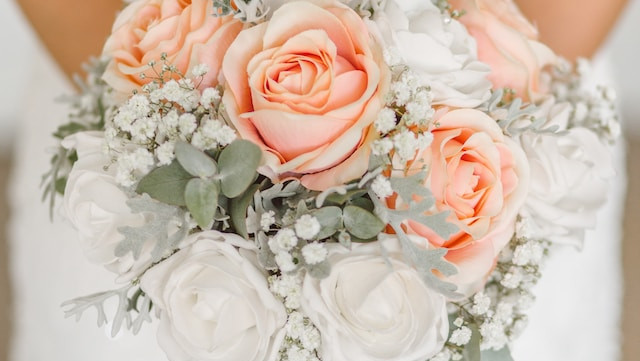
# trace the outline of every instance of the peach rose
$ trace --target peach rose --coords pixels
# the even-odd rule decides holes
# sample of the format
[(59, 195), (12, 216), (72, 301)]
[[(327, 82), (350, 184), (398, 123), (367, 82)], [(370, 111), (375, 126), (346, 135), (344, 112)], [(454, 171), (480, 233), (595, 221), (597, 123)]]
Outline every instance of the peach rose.
[(300, 177), (303, 184), (310, 189), (321, 190), (359, 178), (367, 169), (371, 140), (376, 136), (372, 124), (383, 105), (389, 78), (380, 50), (371, 39), (363, 22), (356, 12), (337, 1), (325, 0), (287, 2), (277, 10), (269, 21), (242, 31), (230, 47), (223, 63), (223, 74), (227, 82), (223, 100), (231, 122), (242, 138), (252, 141), (263, 149), (264, 157), (260, 172), (276, 181), (290, 177)]
[(469, 109), (448, 111), (438, 122), (439, 126), (432, 131), (434, 139), (430, 147), (417, 157), (416, 164), (427, 164), (429, 169), (425, 184), (434, 194), (437, 211), (451, 211), (448, 220), (459, 227), (459, 231), (448, 239), (441, 238), (429, 228), (416, 222), (408, 222), (408, 231), (428, 239), (431, 246), (448, 248), (445, 258), (458, 267), (458, 273), (448, 279), (459, 287), (458, 292), (468, 295), (481, 288), (487, 276), (492, 269), (497, 255), (509, 241), (514, 233), (516, 217), (526, 197), (529, 180), (529, 165), (522, 149), (513, 141), (503, 135), (501, 129), (493, 119), (481, 111)]
[[(148, 64), (153, 60), (158, 61), (163, 53), (167, 54), (167, 61), (185, 75), (192, 66), (203, 63), (208, 65), (210, 69), (203, 79), (202, 87), (216, 86), (223, 57), (228, 47), (242, 28), (242, 23), (230, 17), (213, 17), (211, 1), (205, 0), (138, 0), (127, 6), (118, 16), (114, 24), (111, 35), (106, 43), (102, 53), (112, 58), (103, 76), (104, 80), (117, 91), (127, 95), (157, 76)], [(141, 73), (146, 75), (145, 79), (140, 78)]]
[(527, 100), (535, 101), (546, 92), (540, 78), (541, 71), (546, 66), (556, 62), (556, 55), (545, 45), (537, 41), (538, 34), (536, 29), (521, 13), (515, 4), (510, 0), (452, 0), (451, 5), (455, 8), (465, 12), (458, 20), (467, 27), (469, 32), (477, 41), (479, 59), (488, 64), (492, 69), (489, 79), (493, 84), (494, 89), (507, 87), (514, 90), (517, 96)]

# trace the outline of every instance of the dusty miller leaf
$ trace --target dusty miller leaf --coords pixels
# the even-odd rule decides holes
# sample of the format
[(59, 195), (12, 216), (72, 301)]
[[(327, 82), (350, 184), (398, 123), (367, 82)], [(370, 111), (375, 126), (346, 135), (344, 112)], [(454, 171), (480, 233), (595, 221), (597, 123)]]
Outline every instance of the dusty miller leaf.
[(421, 248), (408, 238), (402, 229), (399, 224), (391, 224), (402, 245), (404, 255), (407, 259), (416, 269), (428, 286), (449, 298), (458, 298), (461, 296), (456, 293), (457, 286), (449, 282), (444, 281), (434, 274), (435, 270), (445, 276), (450, 276), (457, 273), (456, 267), (444, 259), (447, 250), (442, 248), (436, 249), (425, 249)]
[(417, 203), (411, 203), (408, 210), (394, 210), (385, 208), (381, 210), (381, 218), (386, 219), (390, 223), (397, 223), (399, 224), (407, 220), (412, 220), (420, 223), (430, 228), (441, 237), (446, 239), (459, 230), (458, 227), (446, 220), (448, 216), (449, 212), (440, 212), (429, 215), (426, 213), (432, 209), (432, 199), (424, 199)]
[(420, 172), (408, 177), (393, 177), (389, 180), (394, 191), (407, 203), (414, 201), (412, 196), (416, 196), (425, 198), (423, 201), (431, 207), (433, 204), (433, 199), (432, 194), (428, 188), (424, 186), (424, 181), (426, 177), (426, 171), (422, 171)]
[(529, 131), (537, 133), (552, 134), (562, 134), (557, 126), (543, 127), (546, 122), (545, 118), (536, 117), (539, 108), (533, 104), (527, 104), (524, 108), (522, 98), (516, 98), (507, 106), (502, 104), (504, 93), (504, 89), (499, 89), (493, 92), (489, 100), (479, 107), (479, 109), (485, 111), (494, 116), (498, 117), (498, 124), (508, 135), (516, 136)]
[(278, 268), (277, 264), (275, 260), (275, 255), (270, 250), (268, 246), (268, 238), (264, 232), (260, 231), (257, 235), (256, 243), (259, 245), (258, 258), (261, 265), (267, 270), (277, 270)]
[(153, 242), (155, 245), (151, 253), (151, 262), (157, 262), (177, 248), (179, 243), (183, 240), (189, 230), (184, 211), (177, 207), (171, 206), (151, 199), (148, 195), (145, 194), (139, 197), (128, 199), (127, 204), (134, 213), (147, 213), (151, 216), (144, 218), (149, 218), (141, 227), (133, 227), (129, 226), (121, 227), (117, 230), (126, 237), (117, 246), (114, 254), (118, 257), (122, 257), (131, 252), (136, 260), (139, 258), (143, 247), (146, 242)]
[(301, 187), (299, 181), (293, 181), (285, 184), (281, 183), (275, 184), (269, 188), (264, 190), (259, 193), (260, 202), (255, 203), (260, 203), (265, 211), (273, 211), (277, 213), (280, 211), (279, 207), (276, 207), (273, 202), (275, 199), (282, 198), (290, 198), (294, 196), (299, 192)]
[(77, 298), (63, 303), (62, 307), (70, 307), (64, 311), (66, 318), (75, 317), (76, 321), (80, 320), (85, 311), (92, 308), (96, 309), (98, 315), (97, 320), (98, 328), (109, 323), (109, 318), (107, 317), (104, 303), (110, 299), (116, 297), (118, 301), (116, 312), (112, 319), (111, 336), (114, 337), (120, 332), (123, 326), (137, 334), (145, 322), (151, 322), (150, 312), (151, 310), (151, 300), (146, 294), (143, 299), (142, 306), (136, 309), (137, 315), (133, 318), (130, 306), (133, 300), (128, 296), (134, 286), (130, 284), (119, 289), (94, 294)]
[[(370, 191), (370, 198), (374, 201), (375, 207), (375, 212), (392, 227), (401, 243), (404, 255), (408, 262), (413, 265), (427, 285), (438, 292), (450, 298), (460, 298), (459, 294), (455, 292), (457, 288), (454, 284), (444, 281), (434, 274), (434, 270), (445, 276), (450, 276), (457, 273), (456, 267), (444, 259), (447, 250), (442, 248), (436, 249), (424, 249), (416, 245), (406, 234), (402, 226), (403, 222), (410, 219), (425, 217), (439, 217), (444, 221), (447, 215), (424, 216), (424, 211), (431, 207), (426, 207), (429, 203), (428, 198), (418, 203), (411, 203), (410, 210), (398, 211), (389, 209)], [(448, 228), (448, 226), (437, 226), (435, 228)]]

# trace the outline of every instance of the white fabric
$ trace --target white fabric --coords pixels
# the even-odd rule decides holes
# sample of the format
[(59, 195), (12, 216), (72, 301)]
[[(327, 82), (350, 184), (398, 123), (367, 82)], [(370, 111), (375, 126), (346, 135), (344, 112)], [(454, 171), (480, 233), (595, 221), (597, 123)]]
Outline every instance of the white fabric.
[[(537, 299), (530, 313), (528, 327), (515, 344), (513, 352), (515, 361), (615, 361), (620, 359), (621, 348), (620, 319), (622, 308), (622, 264), (621, 249), (623, 209), (626, 190), (625, 154), (624, 143), (621, 139), (613, 150), (614, 156), (613, 160), (617, 175), (611, 182), (607, 204), (599, 211), (596, 230), (588, 230), (583, 251), (570, 247), (562, 247), (555, 249), (543, 270), (543, 276), (535, 291)], [(592, 81), (612, 85), (610, 62), (606, 57), (608, 53), (605, 49), (594, 61), (594, 75)]]
[(15, 166), (10, 193), (12, 208), (12, 219), (10, 223), (10, 265), (12, 273), (15, 312), (13, 341), (9, 361), (159, 361), (167, 359), (157, 345), (155, 334), (158, 323), (145, 325), (137, 337), (125, 331), (112, 340), (107, 329), (96, 327), (96, 313), (93, 309), (86, 312), (80, 323), (64, 318), (61, 303), (73, 298), (115, 288), (113, 274), (98, 266), (89, 263), (82, 254), (76, 232), (57, 213), (50, 222), (47, 206), (41, 202), (41, 191), (39, 184), (42, 173), (48, 169), (50, 155), (44, 151), (55, 144), (50, 135), (57, 125), (64, 120), (67, 112), (65, 105), (52, 101), (56, 96), (74, 91), (45, 51), (41, 50), (40, 55), (31, 75), (31, 89), (15, 143)]
[[(114, 340), (108, 337), (106, 330), (95, 327), (95, 311), (89, 311), (79, 323), (64, 318), (60, 305), (65, 300), (114, 287), (112, 274), (87, 262), (81, 253), (76, 233), (57, 215), (53, 223), (49, 220), (47, 207), (41, 202), (39, 184), (41, 174), (48, 168), (49, 155), (45, 153), (45, 147), (55, 144), (50, 135), (56, 124), (63, 121), (66, 113), (65, 106), (51, 101), (54, 95), (72, 91), (69, 85), (42, 50), (32, 74), (31, 91), (16, 141), (16, 166), (11, 189), (13, 219), (10, 227), (11, 267), (14, 284), (15, 328), (10, 361), (104, 361), (108, 360), (153, 361), (166, 359), (154, 339), (157, 323), (145, 326), (141, 334), (135, 337), (125, 332)], [(613, 361), (618, 359), (618, 322), (621, 302), (620, 243), (620, 223), (625, 177), (622, 171), (614, 186), (606, 209), (601, 213), (597, 232), (590, 232), (583, 253), (567, 248), (557, 253), (549, 263), (538, 289), (538, 300), (532, 312), (530, 325), (515, 349), (515, 361)], [(617, 168), (623, 170), (622, 147), (617, 147)]]

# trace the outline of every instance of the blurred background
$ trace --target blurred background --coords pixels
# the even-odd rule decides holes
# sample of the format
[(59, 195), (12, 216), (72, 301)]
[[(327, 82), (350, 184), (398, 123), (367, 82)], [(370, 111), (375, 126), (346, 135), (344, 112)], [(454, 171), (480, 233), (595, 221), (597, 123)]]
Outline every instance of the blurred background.
[[(626, 144), (628, 149), (627, 162), (627, 170), (629, 182), (624, 224), (624, 243), (621, 258), (625, 274), (625, 284), (624, 313), (621, 326), (623, 337), (623, 361), (640, 361), (640, 261), (640, 187), (640, 71), (638, 67), (640, 63), (640, 0), (629, 0), (628, 6), (616, 28), (602, 50), (611, 54), (612, 71), (619, 98)], [(22, 100), (28, 89), (21, 85), (21, 79), (28, 79), (38, 44), (35, 36), (12, 0), (2, 0), (0, 4), (0, 42), (5, 48), (0, 57), (0, 78), (2, 82), (0, 89), (0, 361), (5, 361), (11, 321), (11, 288), (8, 281), (6, 227), (9, 214), (6, 196), (6, 187), (11, 170), (11, 156), (12, 142), (19, 127), (19, 114), (23, 104)]]

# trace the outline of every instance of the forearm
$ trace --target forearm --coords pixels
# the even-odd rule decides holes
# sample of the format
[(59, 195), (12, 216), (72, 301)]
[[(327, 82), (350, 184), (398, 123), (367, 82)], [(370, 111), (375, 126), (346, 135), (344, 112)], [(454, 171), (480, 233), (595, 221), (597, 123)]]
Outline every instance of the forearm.
[(35, 30), (47, 48), (66, 74), (70, 75), (81, 71), (81, 64), (87, 60), (90, 55), (99, 55), (118, 10), (122, 7), (122, 0), (17, 0)]
[(615, 23), (627, 0), (516, 0), (524, 14), (538, 27), (542, 41), (547, 44), (556, 52), (572, 60), (578, 57), (591, 57), (605, 39)]

